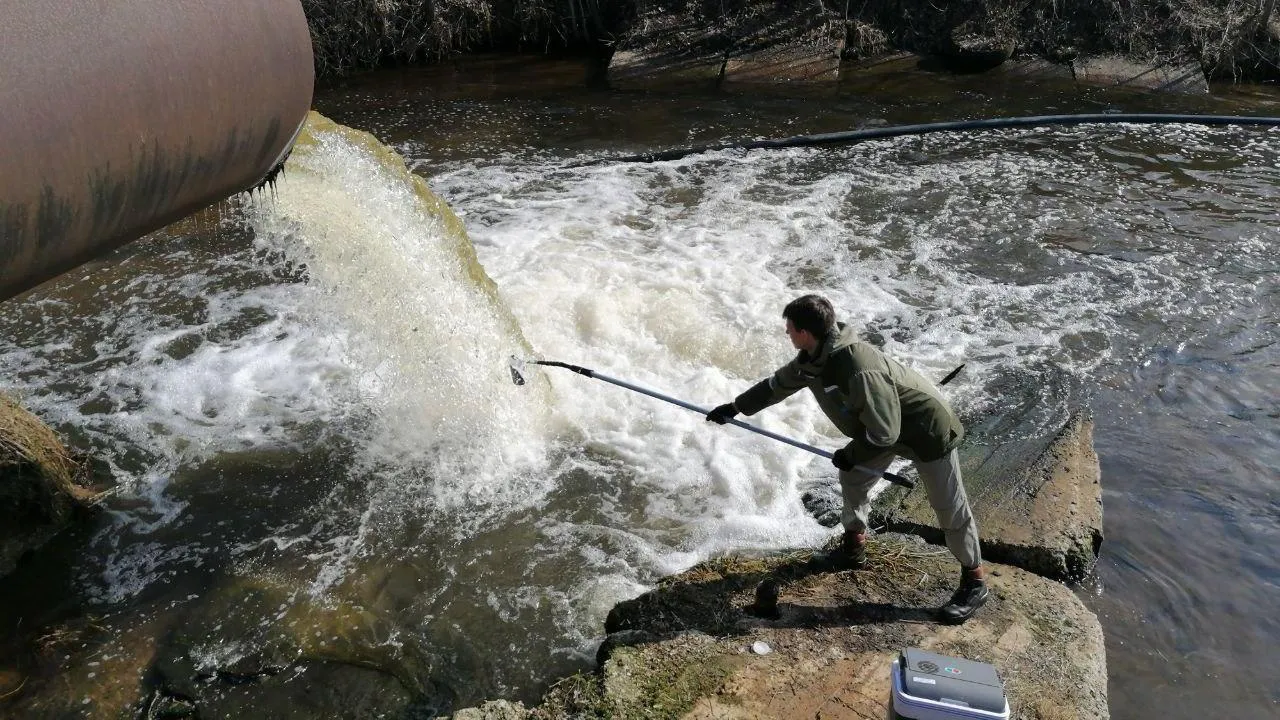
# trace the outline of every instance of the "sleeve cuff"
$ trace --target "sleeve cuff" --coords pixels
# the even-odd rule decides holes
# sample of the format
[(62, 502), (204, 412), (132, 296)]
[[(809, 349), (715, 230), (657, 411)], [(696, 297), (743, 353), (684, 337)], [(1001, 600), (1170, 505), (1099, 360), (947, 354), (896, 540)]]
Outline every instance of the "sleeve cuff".
[(744, 415), (753, 415), (771, 404), (773, 393), (769, 380), (763, 380), (750, 388), (735, 399), (733, 404)]

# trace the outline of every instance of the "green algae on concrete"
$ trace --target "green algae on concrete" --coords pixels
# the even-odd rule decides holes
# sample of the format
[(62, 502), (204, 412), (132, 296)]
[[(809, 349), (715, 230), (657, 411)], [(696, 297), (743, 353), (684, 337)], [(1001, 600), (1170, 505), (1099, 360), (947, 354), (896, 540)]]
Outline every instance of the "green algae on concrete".
[[(949, 554), (913, 536), (885, 534), (871, 540), (867, 570), (824, 574), (808, 567), (809, 550), (766, 557), (730, 556), (707, 562), (663, 581), (649, 593), (619, 604), (610, 615), (598, 669), (559, 681), (533, 709), (507, 703), (459, 711), (455, 720), (503, 720), (521, 718), (845, 718), (851, 720), (881, 720), (888, 716), (890, 699), (889, 666), (898, 651), (913, 646), (994, 664), (1003, 678), (1013, 717), (1048, 720), (1108, 718), (1105, 652), (1100, 624), (1068, 587), (1014, 567), (991, 565), (992, 600), (973, 619), (961, 626), (940, 625), (933, 620), (933, 609), (949, 596), (958, 570)], [(756, 586), (762, 578), (775, 578), (781, 584), (777, 617), (763, 618), (752, 615)]]

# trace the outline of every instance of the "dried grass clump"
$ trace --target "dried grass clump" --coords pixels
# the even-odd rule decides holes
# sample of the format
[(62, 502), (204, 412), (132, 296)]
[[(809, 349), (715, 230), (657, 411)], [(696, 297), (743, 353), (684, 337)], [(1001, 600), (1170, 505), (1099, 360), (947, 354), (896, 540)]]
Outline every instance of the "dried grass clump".
[(8, 483), (23, 475), (32, 475), (44, 478), (60, 491), (79, 499), (87, 499), (92, 493), (78, 486), (75, 481), (81, 473), (81, 466), (72, 457), (52, 430), (10, 398), (0, 394), (0, 482)]
[(8, 574), (25, 553), (40, 546), (57, 533), (70, 519), (75, 510), (93, 505), (97, 496), (93, 491), (80, 485), (89, 477), (88, 465), (77, 462), (49, 428), (10, 398), (0, 395), (0, 575)]
[(1171, 15), (1184, 32), (1200, 57), (1201, 63), (1211, 77), (1238, 79), (1245, 77), (1280, 76), (1280, 18), (1276, 14), (1277, 0), (1170, 0)]
[(887, 53), (890, 48), (889, 38), (883, 30), (871, 24), (856, 19), (847, 21), (846, 49), (844, 54), (847, 59), (857, 60), (871, 58)]

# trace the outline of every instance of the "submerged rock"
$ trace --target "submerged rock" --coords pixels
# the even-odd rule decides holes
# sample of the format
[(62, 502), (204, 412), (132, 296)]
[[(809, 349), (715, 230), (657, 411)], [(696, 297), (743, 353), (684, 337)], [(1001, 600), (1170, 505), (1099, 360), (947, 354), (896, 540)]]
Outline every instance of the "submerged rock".
[(255, 711), (276, 714), (291, 712), (307, 717), (335, 716), (345, 713), (360, 717), (399, 716), (452, 704), (449, 690), (433, 682), (433, 659), (407, 640), (394, 647), (378, 639), (395, 636), (376, 613), (353, 603), (330, 599), (322, 602), (267, 577), (229, 578), (190, 606), (158, 644), (149, 673), (159, 698), (177, 698), (191, 703), (203, 717), (247, 717)]

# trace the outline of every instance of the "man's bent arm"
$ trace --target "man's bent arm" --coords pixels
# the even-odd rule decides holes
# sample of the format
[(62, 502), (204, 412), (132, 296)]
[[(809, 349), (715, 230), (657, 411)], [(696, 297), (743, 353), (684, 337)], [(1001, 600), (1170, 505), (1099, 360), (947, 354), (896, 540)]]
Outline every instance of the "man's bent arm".
[(850, 404), (857, 414), (858, 419), (866, 429), (865, 441), (872, 446), (886, 449), (898, 442), (901, 430), (901, 408), (898, 395), (897, 387), (887, 375), (877, 372), (860, 372), (851, 377), (849, 383)]
[(794, 360), (781, 368), (768, 378), (759, 382), (737, 397), (734, 402), (735, 407), (743, 414), (750, 416), (790, 396), (807, 385), (812, 376), (796, 368), (798, 362)]

